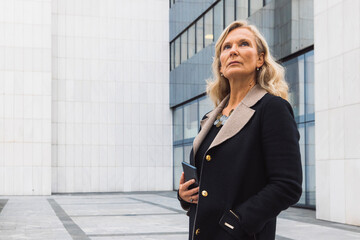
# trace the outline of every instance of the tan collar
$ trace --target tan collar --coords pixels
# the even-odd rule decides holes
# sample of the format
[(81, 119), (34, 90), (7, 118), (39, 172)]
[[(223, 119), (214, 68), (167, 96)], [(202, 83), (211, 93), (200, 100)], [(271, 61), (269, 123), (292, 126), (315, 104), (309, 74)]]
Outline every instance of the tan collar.
[[(237, 107), (234, 110), (224, 126), (220, 130), (208, 149), (208, 150), (218, 145), (237, 134), (246, 124), (251, 118), (255, 112), (251, 107), (257, 103), (267, 92), (266, 90), (262, 88), (259, 84), (256, 84), (247, 94)], [(207, 115), (209, 117), (201, 121), (201, 130), (194, 140), (193, 145), (193, 154), (194, 160), (197, 151), (200, 145), (204, 139), (211, 128), (218, 114), (222, 112), (227, 103), (229, 99), (229, 95), (227, 95), (215, 109)]]

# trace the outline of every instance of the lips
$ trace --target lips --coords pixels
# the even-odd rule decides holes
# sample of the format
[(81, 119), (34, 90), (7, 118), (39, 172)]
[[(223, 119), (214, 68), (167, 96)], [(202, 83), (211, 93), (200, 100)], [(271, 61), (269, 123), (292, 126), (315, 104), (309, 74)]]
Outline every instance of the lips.
[(232, 61), (227, 65), (231, 66), (229, 65), (235, 64), (239, 64), (241, 62), (236, 61)]

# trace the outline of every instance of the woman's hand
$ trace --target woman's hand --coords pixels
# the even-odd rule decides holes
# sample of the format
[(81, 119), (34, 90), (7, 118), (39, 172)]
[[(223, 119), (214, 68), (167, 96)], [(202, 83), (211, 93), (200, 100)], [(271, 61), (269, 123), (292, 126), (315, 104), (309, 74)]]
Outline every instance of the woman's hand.
[(188, 189), (191, 184), (195, 183), (195, 181), (194, 179), (188, 180), (190, 181), (185, 182), (184, 172), (183, 172), (180, 179), (179, 190), (179, 195), (181, 199), (187, 202), (197, 204), (198, 202), (198, 197), (199, 187), (194, 188), (189, 190), (190, 189)]

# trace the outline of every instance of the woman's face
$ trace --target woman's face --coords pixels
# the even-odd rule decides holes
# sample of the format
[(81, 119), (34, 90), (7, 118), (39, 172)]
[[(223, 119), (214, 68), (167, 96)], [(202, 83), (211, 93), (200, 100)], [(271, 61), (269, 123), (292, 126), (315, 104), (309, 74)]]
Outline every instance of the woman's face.
[(228, 79), (233, 79), (254, 75), (257, 67), (261, 67), (263, 63), (263, 53), (258, 56), (257, 49), (254, 35), (251, 31), (246, 28), (236, 28), (229, 33), (222, 45), (221, 48), (220, 60), (221, 64), (220, 72)]

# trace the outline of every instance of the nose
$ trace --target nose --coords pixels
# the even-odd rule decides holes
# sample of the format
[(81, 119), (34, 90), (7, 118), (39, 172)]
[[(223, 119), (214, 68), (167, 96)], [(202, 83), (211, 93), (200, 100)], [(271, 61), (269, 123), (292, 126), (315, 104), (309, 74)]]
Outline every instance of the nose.
[(238, 45), (234, 44), (233, 45), (231, 48), (229, 54), (230, 52), (230, 56), (237, 56), (239, 54), (237, 50), (237, 46)]

